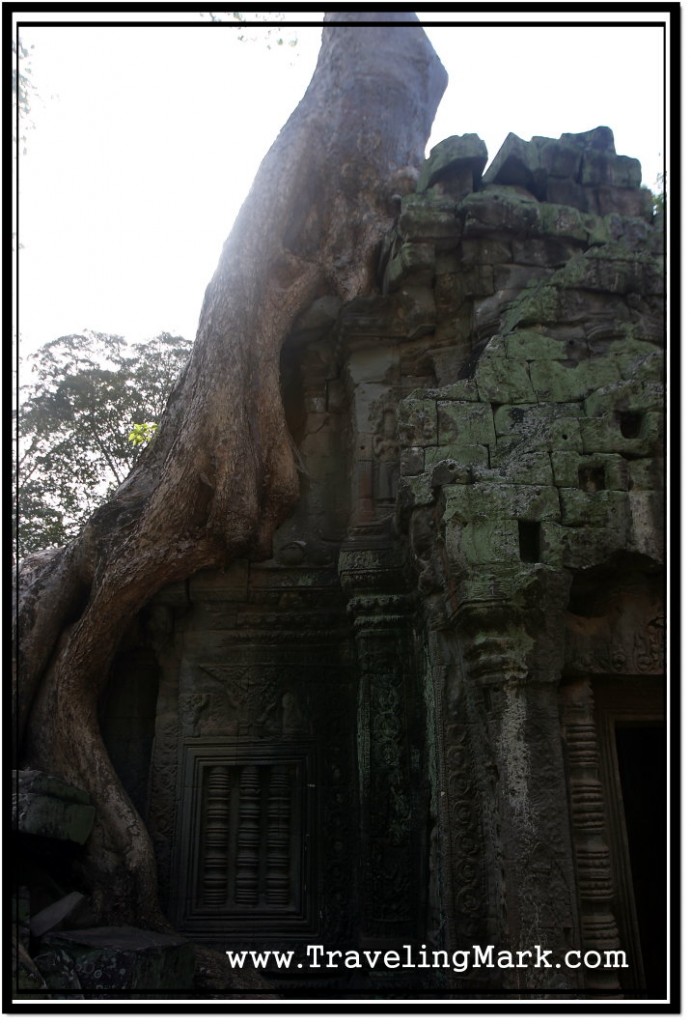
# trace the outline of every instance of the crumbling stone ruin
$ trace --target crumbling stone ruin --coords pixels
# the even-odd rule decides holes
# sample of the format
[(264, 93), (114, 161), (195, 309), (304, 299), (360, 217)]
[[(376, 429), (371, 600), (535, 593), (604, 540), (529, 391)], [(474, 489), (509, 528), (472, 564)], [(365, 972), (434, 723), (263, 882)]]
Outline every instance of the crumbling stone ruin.
[[(662, 230), (636, 160), (617, 154), (609, 128), (559, 138), (508, 139), (488, 169), (485, 145), (475, 134), (450, 138), (433, 149), (412, 192), (391, 198), (399, 214), (380, 251), (381, 294), (343, 305), (325, 296), (306, 311), (283, 349), (283, 399), (301, 470), (302, 501), (275, 535), (272, 559), (197, 575), (160, 593), (121, 652), (101, 718), (112, 760), (155, 840), (163, 908), (183, 938), (217, 948), (295, 949), (316, 942), (328, 949), (472, 949), (553, 949), (555, 967), (384, 970), (264, 972), (266, 987), (437, 992), (473, 998), (489, 992), (661, 996), (665, 990), (664, 386), (665, 296)], [(98, 937), (67, 906), (47, 933), (34, 923), (59, 894), (25, 878), (24, 926), (33, 921), (31, 948), (53, 978), (60, 956), (76, 989), (96, 986), (93, 946), (127, 949), (137, 936)], [(173, 940), (168, 974), (126, 975), (129, 988), (163, 986), (193, 969)], [(577, 968), (566, 967), (565, 952), (625, 950), (629, 968), (610, 970), (593, 955)]]

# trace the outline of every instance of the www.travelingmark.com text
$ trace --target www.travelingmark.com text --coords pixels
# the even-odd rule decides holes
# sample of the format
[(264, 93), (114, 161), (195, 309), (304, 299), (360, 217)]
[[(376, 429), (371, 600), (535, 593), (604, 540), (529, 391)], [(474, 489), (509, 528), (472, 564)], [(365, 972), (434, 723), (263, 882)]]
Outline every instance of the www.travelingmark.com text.
[(295, 950), (226, 950), (231, 968), (240, 969), (246, 966), (258, 969), (387, 969), (391, 970), (420, 968), (449, 969), (457, 973), (480, 968), (516, 969), (538, 968), (551, 969), (588, 967), (592, 969), (601, 968), (617, 970), (628, 967), (626, 953), (622, 950), (568, 950), (556, 960), (552, 951), (536, 945), (530, 949), (520, 950), (497, 949), (494, 945), (475, 945), (471, 948), (449, 951), (441, 949), (428, 950), (425, 944), (415, 947), (405, 944), (399, 949), (377, 950), (328, 950), (321, 944), (307, 944), (299, 961)]

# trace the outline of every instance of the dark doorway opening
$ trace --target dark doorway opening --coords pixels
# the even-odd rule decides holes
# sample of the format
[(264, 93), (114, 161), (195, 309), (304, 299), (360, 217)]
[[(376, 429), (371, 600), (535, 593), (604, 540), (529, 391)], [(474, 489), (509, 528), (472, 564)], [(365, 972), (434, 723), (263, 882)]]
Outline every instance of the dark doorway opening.
[(667, 939), (666, 870), (666, 738), (663, 723), (620, 723), (616, 727), (616, 742), (621, 791), (624, 808), (630, 867), (647, 998), (664, 998), (666, 994)]

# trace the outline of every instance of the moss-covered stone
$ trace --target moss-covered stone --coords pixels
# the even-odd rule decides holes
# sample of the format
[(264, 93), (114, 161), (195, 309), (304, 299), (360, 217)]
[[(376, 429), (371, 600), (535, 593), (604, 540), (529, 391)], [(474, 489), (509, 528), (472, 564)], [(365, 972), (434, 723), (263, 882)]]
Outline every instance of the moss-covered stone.
[[(501, 455), (494, 449), (490, 457), (491, 472), (497, 480), (513, 483), (551, 485), (555, 482), (549, 452), (525, 452), (521, 453), (505, 452)], [(478, 479), (483, 479), (483, 472), (479, 471), (476, 475)]]
[(438, 435), (439, 445), (448, 445), (457, 443), (486, 445), (495, 443), (494, 423), (491, 406), (487, 403), (479, 403), (444, 401), (438, 401)]
[(599, 417), (620, 414), (628, 414), (650, 410), (659, 410), (664, 407), (665, 397), (664, 387), (661, 380), (650, 380), (643, 376), (643, 379), (621, 379), (597, 389), (586, 400), (583, 407), (586, 417)]
[(477, 367), (475, 376), (477, 381), (479, 397), (482, 401), (496, 404), (532, 402), (536, 401), (536, 394), (526, 365), (523, 360), (495, 356), (491, 358), (481, 360)]
[[(632, 341), (628, 352), (624, 346), (614, 354), (619, 371), (620, 379), (625, 381), (635, 379), (641, 384), (646, 383), (654, 386), (656, 390), (661, 391), (660, 384), (665, 375), (665, 356), (663, 351), (649, 342), (640, 342)], [(644, 346), (650, 351), (643, 351)]]
[(456, 517), (465, 522), (480, 519), (510, 518), (536, 522), (544, 520), (560, 520), (559, 490), (551, 486), (505, 484), (483, 481), (467, 486), (453, 486), (444, 488), (444, 522)]
[(458, 213), (461, 221), (464, 244), (467, 239), (489, 235), (509, 236), (514, 235), (522, 236), (534, 232), (539, 222), (539, 205), (533, 197), (508, 186), (491, 186), (479, 192), (469, 195), (458, 205)]
[(404, 242), (397, 255), (388, 261), (385, 272), (383, 286), (384, 292), (395, 291), (404, 284), (431, 285), (435, 272), (435, 255), (434, 244), (427, 242)]
[(664, 496), (660, 490), (649, 490), (647, 491), (632, 491), (629, 496), (631, 512), (630, 532), (628, 540), (629, 550), (642, 554), (659, 564), (665, 561), (665, 539), (661, 525), (664, 521)]
[(594, 150), (615, 155), (616, 153), (613, 131), (607, 126), (599, 126), (590, 130), (577, 133), (563, 133), (560, 137), (560, 141), (576, 146), (581, 149), (594, 149)]
[(407, 476), (413, 476), (419, 474), (424, 470), (425, 462), (425, 449), (418, 447), (404, 448), (401, 453), (400, 464), (400, 470), (402, 475)]
[(485, 468), (489, 466), (489, 450), (487, 446), (479, 444), (468, 444), (461, 441), (455, 444), (441, 445), (437, 447), (425, 449), (425, 470), (432, 471), (440, 462), (451, 461), (461, 467), (480, 467)]
[(509, 358), (527, 361), (540, 360), (563, 360), (572, 357), (568, 341), (560, 340), (536, 331), (524, 330), (516, 330), (505, 336), (506, 354)]
[(586, 222), (579, 211), (570, 206), (551, 203), (541, 203), (538, 208), (539, 215), (535, 222), (534, 229), (535, 234), (548, 236), (583, 243), (588, 241), (589, 234)]
[(654, 227), (639, 217), (622, 216), (618, 213), (609, 213), (600, 218), (608, 241), (614, 242), (626, 245), (631, 251), (641, 251), (649, 247), (652, 237)]
[(398, 423), (399, 437), (403, 445), (421, 447), (438, 444), (437, 431), (437, 406), (435, 401), (431, 399), (419, 399), (411, 396), (400, 402), (398, 410)]
[(557, 323), (559, 319), (560, 306), (558, 289), (551, 284), (540, 283), (535, 286), (527, 289), (523, 295), (512, 303), (504, 318), (504, 331), (509, 332), (520, 327), (525, 327), (551, 325)]
[(553, 521), (547, 521), (540, 524), (540, 551), (541, 561), (549, 565), (556, 566), (563, 566), (564, 538), (564, 529), (560, 523)]
[(494, 295), (495, 285), (493, 267), (488, 264), (479, 264), (463, 271), (450, 274), (437, 275), (434, 284), (434, 295), (440, 314), (448, 313), (454, 313), (465, 303), (474, 297)]
[(595, 198), (597, 207), (596, 212), (603, 216), (614, 213), (627, 217), (640, 218), (650, 223), (653, 218), (653, 201), (652, 194), (648, 189), (642, 188), (625, 189), (606, 185), (602, 185), (590, 190)]
[(511, 185), (518, 185), (529, 189), (533, 184), (533, 174), (538, 168), (538, 153), (537, 148), (513, 133), (509, 133), (486, 172), (484, 176), (484, 184)]
[(543, 237), (517, 238), (512, 241), (513, 259), (519, 264), (545, 267), (551, 269), (555, 269), (561, 266), (578, 253), (582, 251), (586, 244), (592, 244), (591, 237), (589, 231), (587, 243), (581, 242), (566, 238)]
[(620, 455), (608, 453), (599, 453), (585, 456), (569, 451), (553, 451), (550, 456), (554, 474), (554, 481), (557, 486), (567, 488), (596, 489), (612, 491), (629, 491), (629, 463)]
[[(481, 565), (475, 567), (465, 575), (461, 575), (454, 595), (454, 602), (450, 605), (448, 613), (452, 618), (465, 605), (475, 606), (489, 602), (496, 604), (500, 603), (508, 607), (514, 601), (518, 606), (516, 614), (520, 619), (520, 603), (526, 591), (535, 580), (541, 567), (513, 561), (505, 563), (492, 563), (492, 572), (487, 572), (486, 567)], [(532, 646), (525, 632), (507, 622), (504, 633), (506, 647), (521, 654), (521, 647)]]
[(401, 238), (406, 242), (427, 242), (433, 244), (438, 251), (455, 247), (460, 240), (460, 225), (456, 211), (456, 203), (451, 200), (414, 195), (403, 196), (401, 213), (398, 223), (398, 228)]
[(642, 178), (640, 161), (626, 156), (620, 156), (607, 152), (598, 151), (591, 148), (583, 152), (580, 174), (580, 180), (583, 185), (592, 187), (602, 185), (612, 186), (616, 188), (634, 189), (640, 186)]
[(631, 491), (644, 490), (662, 490), (664, 482), (663, 477), (663, 467), (660, 459), (640, 458), (642, 459), (628, 459), (626, 463)]
[(538, 153), (539, 164), (543, 171), (551, 177), (562, 179), (577, 179), (582, 159), (582, 151), (580, 147), (568, 141), (563, 138), (559, 140), (538, 136), (534, 136), (531, 141)]
[(478, 238), (464, 238), (460, 247), (460, 266), (464, 269), (480, 265), (511, 262), (514, 258), (512, 246), (517, 243), (505, 240), (480, 237)]
[(625, 295), (631, 292), (655, 294), (658, 286), (659, 267), (655, 258), (645, 253), (631, 253), (620, 243), (609, 242), (603, 245), (593, 247), (582, 255), (574, 257), (571, 261), (553, 275), (552, 283), (564, 288), (579, 288)]
[(571, 404), (562, 405), (544, 404), (543, 405), (503, 406), (495, 411), (495, 427), (498, 436), (497, 453), (498, 458), (505, 458), (513, 452), (567, 450), (582, 451), (582, 441), (580, 429), (581, 412), (578, 406)]
[(431, 481), (431, 473), (426, 472), (415, 476), (400, 477), (397, 498), (397, 505), (404, 518), (415, 508), (428, 506), (434, 503), (435, 499)]
[(467, 370), (468, 365), (471, 355), (471, 349), (468, 328), (459, 331), (454, 335), (452, 343), (444, 343), (448, 340), (443, 331), (435, 331), (435, 337), (440, 343), (438, 347), (428, 349), (428, 355), (433, 365), (436, 378), (441, 387), (455, 383), (463, 372)]
[(622, 419), (618, 414), (611, 413), (596, 417), (586, 417), (581, 422), (581, 432), (584, 453), (609, 452), (620, 453), (637, 457), (650, 457), (660, 452), (664, 423), (662, 414), (657, 412), (647, 412), (626, 414), (625, 424), (631, 422), (631, 416), (641, 416), (634, 436), (626, 426), (622, 433)]
[(582, 159), (582, 149), (568, 142), (540, 137), (534, 137), (527, 142), (511, 132), (505, 140), (484, 176), (485, 184), (517, 185), (525, 188), (541, 200), (545, 200), (548, 181), (575, 183), (579, 175)]
[(466, 523), (452, 518), (445, 526), (445, 543), (450, 561), (457, 571), (465, 572), (473, 566), (502, 564), (519, 561), (518, 521), (514, 519), (495, 519), (488, 521), (475, 521)]
[(473, 482), (474, 476), (474, 468), (463, 462), (458, 462), (454, 459), (448, 458), (436, 462), (432, 470), (431, 477), (432, 488), (434, 489), (452, 484), (469, 484)]
[(630, 516), (630, 508), (627, 494), (620, 491), (602, 490), (590, 493), (578, 488), (559, 488), (559, 496), (562, 510), (561, 521), (564, 526), (585, 526), (604, 527), (620, 531), (627, 529)]
[(590, 190), (579, 184), (574, 180), (556, 177), (547, 177), (543, 187), (543, 197), (544, 201), (562, 206), (568, 206), (585, 213), (591, 211), (596, 204)]
[(571, 571), (583, 570), (606, 563), (614, 552), (626, 550), (626, 534), (606, 527), (590, 526), (563, 528), (560, 533), (561, 553), (561, 563), (564, 568)]
[(473, 377), (468, 377), (454, 382), (445, 386), (441, 389), (438, 398), (445, 400), (456, 400), (474, 402), (479, 401), (478, 394), (477, 383)]
[(469, 191), (478, 187), (487, 159), (487, 147), (477, 134), (466, 134), (462, 136), (452, 136), (439, 143), (431, 149), (429, 156), (421, 168), (417, 184), (417, 192), (423, 192), (437, 182), (447, 182), (451, 179), (458, 178), (464, 179), (469, 172)]
[(615, 362), (604, 359), (593, 360), (573, 366), (557, 360), (543, 359), (530, 362), (530, 378), (537, 401), (551, 401), (561, 403), (578, 401), (584, 398), (594, 390), (619, 380), (619, 371)]

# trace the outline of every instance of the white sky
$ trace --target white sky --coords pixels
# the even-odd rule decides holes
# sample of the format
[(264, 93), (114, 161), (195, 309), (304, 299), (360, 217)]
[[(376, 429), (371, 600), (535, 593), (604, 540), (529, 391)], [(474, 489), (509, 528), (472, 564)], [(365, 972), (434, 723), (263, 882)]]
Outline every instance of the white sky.
[[(88, 328), (140, 340), (166, 330), (194, 337), (204, 289), (214, 269), (223, 243), (262, 157), (305, 90), (315, 65), (321, 27), (298, 29), (298, 46), (267, 46), (263, 40), (238, 42), (231, 27), (205, 25), (196, 13), (189, 15), (195, 26), (125, 27), (32, 26), (21, 29), (24, 45), (32, 46), (32, 76), (40, 98), (34, 101), (27, 151), (19, 164), (20, 353), (56, 337)], [(654, 27), (520, 26), (430, 27), (428, 33), (450, 76), (429, 143), (473, 131), (486, 141), (491, 159), (510, 130), (523, 138), (583, 131), (605, 123), (613, 129), (618, 153), (641, 159), (644, 183), (652, 186), (663, 165), (663, 31)], [(487, 5), (482, 14), (419, 14), (423, 21), (436, 17), (508, 19)], [(621, 12), (620, 18), (662, 19), (630, 8)], [(112, 13), (85, 11), (81, 17), (90, 21), (113, 19)], [(558, 8), (544, 12), (550, 19), (587, 17), (559, 12)]]

